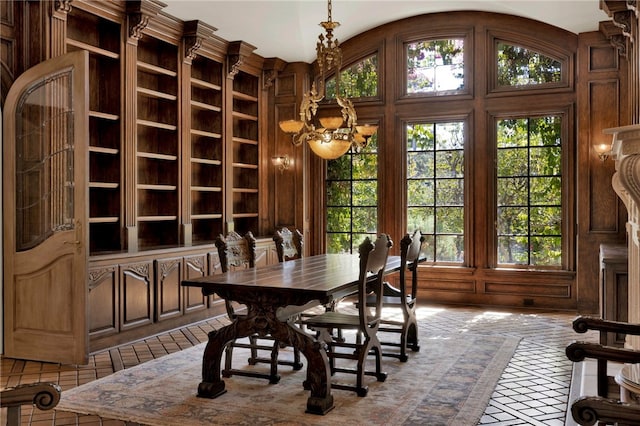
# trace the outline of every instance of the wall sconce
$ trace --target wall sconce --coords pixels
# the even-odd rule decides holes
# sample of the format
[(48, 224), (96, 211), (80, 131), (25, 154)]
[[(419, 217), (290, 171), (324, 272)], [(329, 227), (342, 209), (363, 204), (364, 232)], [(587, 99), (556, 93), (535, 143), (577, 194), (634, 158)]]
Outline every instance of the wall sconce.
[(611, 145), (606, 143), (601, 143), (599, 144), (594, 144), (593, 147), (599, 158), (602, 162), (606, 161), (611, 153)]
[(293, 164), (293, 160), (291, 159), (286, 155), (282, 156), (276, 156), (272, 157), (272, 161), (273, 165), (277, 167), (280, 171), (282, 174), (284, 170), (290, 169), (288, 168)]

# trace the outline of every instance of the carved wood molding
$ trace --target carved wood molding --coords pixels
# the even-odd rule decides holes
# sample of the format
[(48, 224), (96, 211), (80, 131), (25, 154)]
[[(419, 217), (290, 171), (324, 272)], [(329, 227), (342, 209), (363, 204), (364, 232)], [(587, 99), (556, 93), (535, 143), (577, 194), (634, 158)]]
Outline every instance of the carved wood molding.
[(244, 62), (245, 59), (257, 48), (250, 44), (243, 41), (234, 41), (229, 44), (227, 52), (228, 64), (228, 71), (227, 78), (233, 79), (240, 70), (240, 68)]
[(281, 71), (285, 68), (286, 64), (284, 60), (277, 58), (267, 58), (265, 61), (263, 71), (263, 90), (267, 90), (272, 86), (278, 75), (280, 71)]
[(184, 34), (183, 38), (184, 48), (184, 57), (183, 59), (185, 63), (191, 63), (191, 61), (197, 57), (197, 51), (201, 48), (204, 41), (212, 37), (217, 28), (211, 26), (199, 20), (194, 20), (185, 22), (184, 27)]
[(126, 9), (128, 17), (128, 34), (130, 38), (137, 41), (142, 38), (144, 29), (148, 26), (150, 18), (157, 16), (162, 8), (166, 6), (165, 4), (154, 0), (143, 0), (141, 1), (128, 1), (126, 4)]
[(88, 286), (90, 291), (97, 287), (102, 280), (112, 274), (117, 270), (116, 265), (110, 266), (98, 269), (94, 269), (89, 271), (88, 276)]
[(605, 0), (600, 3), (601, 10), (605, 11), (612, 20), (610, 21), (601, 22), (599, 28), (600, 32), (608, 38), (613, 46), (617, 49), (621, 56), (626, 57), (630, 49), (629, 45), (637, 42), (633, 37), (637, 37), (638, 30), (639, 0), (618, 1), (612, 0)]

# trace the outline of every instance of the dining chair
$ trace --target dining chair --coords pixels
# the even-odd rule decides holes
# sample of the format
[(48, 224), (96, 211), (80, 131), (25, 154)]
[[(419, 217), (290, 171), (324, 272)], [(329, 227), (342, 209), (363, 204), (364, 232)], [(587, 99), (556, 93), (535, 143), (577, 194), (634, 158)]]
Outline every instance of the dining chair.
[[(300, 370), (303, 366), (300, 357), (299, 349), (293, 348), (293, 361), (279, 358), (279, 349), (288, 346), (282, 342), (277, 342), (272, 336), (259, 336), (255, 334), (249, 337), (251, 348), (251, 355), (249, 359), (249, 364), (254, 365), (258, 363), (270, 363), (274, 368), (274, 354), (278, 365), (283, 365), (292, 366), (294, 370)], [(277, 256), (280, 263), (287, 261), (301, 258), (303, 255), (303, 234), (298, 230), (292, 231), (285, 227), (275, 231), (273, 238), (275, 244)], [(260, 356), (258, 352), (261, 349), (269, 350), (271, 354), (268, 358)], [(270, 340), (274, 346), (266, 346), (259, 341)], [(291, 318), (295, 322), (298, 318)]]
[[(271, 339), (269, 346), (258, 341), (259, 336), (257, 334), (249, 336), (248, 342), (235, 340), (228, 343), (225, 348), (225, 366), (222, 372), (222, 377), (230, 377), (236, 375), (268, 379), (271, 384), (279, 383), (278, 364), (279, 342)], [(243, 236), (231, 230), (227, 236), (219, 235), (215, 242), (219, 255), (222, 272), (243, 268), (254, 268), (256, 256), (256, 241), (252, 233), (248, 232)], [(232, 367), (233, 348), (243, 348), (252, 351), (248, 360), (249, 365), (255, 365), (258, 358), (258, 350), (269, 351), (270, 355), (267, 361), (270, 365), (269, 373), (253, 370), (236, 369)], [(225, 299), (225, 305), (228, 316), (232, 321), (240, 317), (243, 313), (237, 313), (238, 305), (231, 301)]]
[[(418, 229), (411, 234), (407, 233), (400, 242), (401, 264), (399, 274), (398, 289), (387, 282), (383, 282), (383, 288), (381, 324), (378, 331), (388, 333), (399, 334), (399, 341), (381, 340), (382, 346), (399, 348), (399, 352), (383, 352), (383, 356), (394, 357), (405, 363), (408, 359), (407, 348), (415, 352), (419, 351), (418, 326), (416, 315), (417, 297), (417, 286), (418, 264), (424, 238)], [(402, 315), (402, 320), (394, 319), (388, 315), (389, 310), (384, 308), (394, 308), (397, 312), (398, 308)], [(367, 304), (372, 305), (376, 303), (375, 298), (370, 295), (367, 299)], [(410, 278), (406, 277), (408, 271), (412, 272)]]
[[(367, 237), (359, 247), (358, 312), (354, 314), (337, 310), (329, 311), (310, 317), (304, 318), (301, 322), (308, 328), (316, 331), (318, 340), (325, 342), (327, 346), (327, 354), (330, 364), (331, 374), (340, 373), (348, 373), (357, 375), (355, 385), (333, 380), (331, 386), (336, 389), (355, 391), (358, 396), (365, 397), (368, 392), (368, 387), (364, 382), (364, 375), (375, 376), (379, 382), (386, 380), (387, 373), (383, 372), (381, 360), (382, 350), (377, 335), (382, 307), (382, 289), (383, 277), (389, 251), (393, 243), (387, 234), (381, 234), (374, 243)], [(334, 338), (334, 330), (347, 331), (355, 331), (354, 341), (348, 341), (347, 334), (342, 332), (343, 340)], [(370, 353), (375, 356), (375, 371), (367, 371), (366, 366), (366, 361)], [(353, 360), (357, 362), (355, 368), (336, 364), (336, 359)], [(374, 304), (366, 304), (369, 295), (376, 295)]]

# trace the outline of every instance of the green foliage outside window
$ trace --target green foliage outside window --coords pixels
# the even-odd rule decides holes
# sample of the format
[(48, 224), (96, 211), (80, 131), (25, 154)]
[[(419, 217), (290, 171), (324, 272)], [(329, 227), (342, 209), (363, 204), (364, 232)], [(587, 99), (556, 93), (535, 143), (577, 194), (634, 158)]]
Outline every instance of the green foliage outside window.
[(407, 225), (409, 232), (420, 228), (426, 242), (422, 248), (428, 261), (451, 262), (459, 263), (464, 261), (464, 153), (465, 123), (459, 121), (439, 123), (409, 123), (406, 127), (407, 155)]
[(561, 81), (561, 63), (554, 59), (540, 54), (522, 47), (499, 42), (497, 45), (497, 80), (498, 86), (512, 86), (535, 85), (557, 82)]
[(357, 251), (358, 246), (366, 236), (375, 239), (377, 231), (377, 174), (378, 170), (377, 135), (373, 135), (369, 141), (367, 148), (361, 153), (350, 152), (335, 160), (328, 161), (326, 185), (327, 225), (326, 237), (328, 253), (349, 253)]
[(543, 266), (560, 266), (562, 250), (562, 226), (561, 119), (558, 115), (532, 118), (503, 119), (497, 121), (497, 217), (498, 263)]
[[(340, 75), (341, 92), (343, 97), (353, 98), (376, 97), (378, 92), (378, 61), (377, 54), (369, 57), (342, 71)], [(326, 81), (325, 92), (325, 98), (330, 99), (335, 98), (335, 78), (331, 78)]]
[(444, 39), (442, 40), (424, 41), (406, 44), (407, 70), (407, 94), (451, 91), (456, 91), (464, 88), (464, 39)]

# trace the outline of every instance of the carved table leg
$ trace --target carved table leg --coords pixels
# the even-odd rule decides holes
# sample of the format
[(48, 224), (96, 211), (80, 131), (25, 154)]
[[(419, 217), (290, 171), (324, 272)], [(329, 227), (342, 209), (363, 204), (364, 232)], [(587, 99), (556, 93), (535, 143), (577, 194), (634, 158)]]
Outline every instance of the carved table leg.
[(272, 325), (272, 336), (297, 348), (307, 358), (307, 377), (303, 387), (310, 390), (311, 394), (308, 399), (306, 413), (325, 415), (329, 411), (334, 408), (333, 396), (331, 394), (331, 389), (329, 361), (325, 349), (325, 344), (314, 339), (292, 324), (276, 320)]
[(226, 392), (224, 381), (221, 378), (221, 358), (227, 343), (232, 340), (239, 337), (245, 337), (238, 335), (238, 322), (243, 320), (236, 319), (233, 323), (226, 326), (218, 330), (211, 331), (208, 336), (208, 342), (205, 348), (203, 356), (202, 373), (203, 380), (198, 387), (198, 397), (215, 398)]

